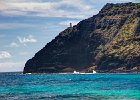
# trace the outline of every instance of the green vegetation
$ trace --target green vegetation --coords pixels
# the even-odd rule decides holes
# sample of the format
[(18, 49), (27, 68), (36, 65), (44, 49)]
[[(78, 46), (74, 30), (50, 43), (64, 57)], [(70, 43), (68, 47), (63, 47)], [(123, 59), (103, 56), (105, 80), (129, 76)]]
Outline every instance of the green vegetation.
[[(104, 46), (100, 45), (99, 47), (102, 52), (99, 52), (97, 56), (99, 60), (100, 59), (103, 59), (103, 60), (101, 66), (108, 66), (108, 69), (111, 69), (117, 67), (121, 67), (132, 68), (132, 67), (138, 60), (136, 60), (134, 60), (140, 56), (140, 44), (139, 37), (134, 33), (136, 33), (136, 29), (137, 29), (139, 25), (140, 19), (139, 17), (131, 16), (126, 20), (126, 21), (119, 31), (117, 35), (114, 37), (112, 41), (108, 43)], [(104, 59), (102, 58), (106, 57), (104, 62)], [(137, 34), (139, 34), (138, 32)], [(122, 63), (124, 64), (121, 64)]]
[(97, 66), (95, 65), (89, 68), (92, 70), (96, 70)]
[(115, 56), (122, 56), (127, 55), (131, 52), (135, 52), (139, 50), (140, 47), (138, 43), (134, 42), (132, 42), (132, 41), (134, 37), (134, 33), (136, 26), (137, 28), (138, 18), (132, 19), (134, 18), (128, 18), (128, 19), (127, 23), (123, 25), (119, 33), (119, 35), (117, 35), (114, 39), (107, 47), (107, 51), (109, 55), (115, 54)]

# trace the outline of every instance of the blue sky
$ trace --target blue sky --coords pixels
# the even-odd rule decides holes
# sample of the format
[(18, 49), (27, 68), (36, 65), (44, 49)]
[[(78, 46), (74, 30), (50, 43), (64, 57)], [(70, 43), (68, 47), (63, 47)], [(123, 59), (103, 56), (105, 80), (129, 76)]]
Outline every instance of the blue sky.
[(140, 0), (0, 0), (0, 72), (18, 71), (22, 71), (24, 67), (24, 65), (26, 61), (34, 56), (34, 54), (42, 48), (56, 36), (62, 31), (69, 26), (69, 23), (72, 22), (74, 26), (76, 24), (80, 21), (84, 19), (92, 16), (98, 13), (101, 8), (107, 3), (112, 3), (133, 2), (140, 2)]

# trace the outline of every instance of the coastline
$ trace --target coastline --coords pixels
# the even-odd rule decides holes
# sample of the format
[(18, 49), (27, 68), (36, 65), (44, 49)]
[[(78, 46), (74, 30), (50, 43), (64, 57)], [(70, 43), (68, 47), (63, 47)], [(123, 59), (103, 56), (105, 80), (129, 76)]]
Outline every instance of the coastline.
[[(140, 72), (110, 72), (100, 71), (102, 72), (92, 73), (76, 73), (79, 74), (84, 74), (82, 75), (86, 74), (84, 75), (89, 74), (140, 74)], [(68, 72), (70, 73), (23, 73), (22, 71), (22, 74), (30, 74), (28, 75), (33, 74), (73, 74), (75, 73)], [(75, 74), (75, 75), (76, 75), (77, 74)]]

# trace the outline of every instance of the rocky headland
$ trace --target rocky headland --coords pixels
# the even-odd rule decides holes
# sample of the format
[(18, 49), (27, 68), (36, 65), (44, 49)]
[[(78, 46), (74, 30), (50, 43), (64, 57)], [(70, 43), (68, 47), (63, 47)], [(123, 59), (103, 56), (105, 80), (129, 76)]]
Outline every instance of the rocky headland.
[(63, 31), (59, 33), (59, 35), (54, 39), (50, 42), (46, 44), (46, 46), (36, 53), (35, 56), (27, 61), (24, 68), (24, 73), (55, 73), (72, 72), (75, 70), (81, 72), (92, 72), (90, 71), (95, 70), (98, 72), (140, 72), (140, 3), (119, 3), (117, 4), (107, 3), (101, 10), (98, 14), (91, 17), (87, 19), (81, 21), (76, 25), (72, 27), (69, 27)]

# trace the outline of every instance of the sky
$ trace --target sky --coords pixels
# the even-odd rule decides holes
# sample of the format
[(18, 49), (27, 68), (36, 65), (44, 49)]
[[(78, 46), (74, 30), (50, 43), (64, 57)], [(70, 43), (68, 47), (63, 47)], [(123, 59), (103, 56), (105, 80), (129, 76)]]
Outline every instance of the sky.
[(66, 28), (68, 27), (70, 22), (74, 25), (75, 25), (80, 21), (89, 17), (91, 17), (99, 12), (103, 6), (107, 3), (117, 3), (132, 2), (136, 2), (140, 3), (140, 0), (0, 0), (0, 72), (6, 72), (23, 71), (24, 66), (26, 61), (34, 56), (36, 52), (37, 52), (41, 49), (49, 42), (53, 39), (62, 31)]

